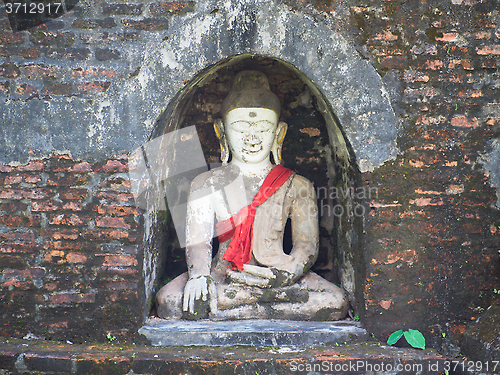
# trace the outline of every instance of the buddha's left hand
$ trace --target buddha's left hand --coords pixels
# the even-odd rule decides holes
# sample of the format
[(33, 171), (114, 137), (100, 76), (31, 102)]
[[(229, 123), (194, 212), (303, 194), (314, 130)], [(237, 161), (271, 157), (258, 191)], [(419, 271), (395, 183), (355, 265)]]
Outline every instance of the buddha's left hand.
[(245, 264), (242, 271), (228, 271), (228, 275), (231, 281), (242, 284), (264, 288), (271, 288), (287, 286), (293, 284), (298, 277), (288, 271), (282, 270), (272, 267), (271, 268)]

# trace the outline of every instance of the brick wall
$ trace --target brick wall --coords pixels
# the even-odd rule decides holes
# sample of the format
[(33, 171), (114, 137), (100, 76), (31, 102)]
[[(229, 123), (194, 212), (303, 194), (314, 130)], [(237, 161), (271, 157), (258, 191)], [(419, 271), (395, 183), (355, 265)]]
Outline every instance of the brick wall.
[(104, 324), (114, 336), (128, 337), (140, 322), (140, 308), (142, 304), (141, 275), (142, 230), (141, 211), (135, 206), (127, 174), (127, 157), (123, 156), (98, 163), (76, 162), (66, 155), (54, 155), (46, 159), (32, 161), (28, 164), (15, 167), (1, 165), (0, 190), (0, 239), (0, 292), (2, 323), (1, 334), (23, 335), (29, 332), (48, 338), (67, 338), (74, 341), (104, 339), (105, 333), (95, 327)]
[(499, 15), (496, 1), (452, 0), (436, 2), (404, 2), (400, 1), (358, 2), (351, 9), (351, 20), (355, 35), (370, 61), (397, 92), (402, 127), (399, 139), (400, 154), (397, 160), (363, 176), (366, 183), (379, 188), (379, 200), (370, 202), (372, 208), (368, 218), (366, 259), (367, 267), (366, 300), (368, 321), (382, 337), (397, 329), (418, 327), (432, 334), (435, 346), (447, 345), (441, 337), (451, 337), (456, 345), (468, 321), (474, 320), (483, 309), (488, 307), (494, 290), (499, 284), (500, 214), (494, 206), (496, 202), (495, 190), (490, 185), (480, 160), (481, 156), (491, 150), (493, 140), (500, 136), (500, 107), (498, 101), (498, 68), (500, 64)]
[[(330, 22), (355, 44), (360, 54), (377, 69), (387, 86), (400, 121), (398, 137), (399, 157), (362, 177), (366, 185), (378, 188), (378, 198), (367, 203), (372, 207), (365, 223), (366, 298), (366, 326), (381, 338), (401, 327), (422, 329), (435, 347), (449, 346), (448, 337), (456, 344), (466, 324), (487, 307), (499, 282), (500, 213), (494, 206), (497, 198), (481, 162), (500, 135), (500, 105), (498, 101), (498, 73), (500, 49), (499, 15), (495, 0), (387, 1), (319, 2), (285, 1), (292, 11), (310, 13), (319, 22)], [(3, 157), (13, 149), (22, 149), (26, 157), (37, 154), (28, 164), (15, 161), (1, 165), (0, 216), (1, 313), (3, 324), (2, 334), (21, 336), (30, 331), (45, 337), (64, 337), (74, 340), (103, 340), (108, 331), (126, 338), (142, 320), (142, 215), (134, 206), (126, 175), (126, 155), (109, 155), (104, 159), (74, 160), (67, 156), (46, 155), (43, 159), (27, 145), (12, 145), (10, 150), (0, 150)], [(168, 37), (169, 28), (196, 11), (195, 2), (120, 1), (79, 3), (63, 16), (23, 31), (12, 32), (5, 8), (0, 8), (0, 99), (15, 102), (41, 101), (48, 104), (76, 98), (90, 102), (104, 96), (110, 87), (137, 75), (141, 66), (142, 50), (149, 40)], [(34, 136), (43, 137), (50, 127), (33, 130)], [(36, 113), (18, 113), (28, 122)], [(1, 131), (13, 131), (3, 122)], [(66, 145), (55, 145), (64, 153)]]

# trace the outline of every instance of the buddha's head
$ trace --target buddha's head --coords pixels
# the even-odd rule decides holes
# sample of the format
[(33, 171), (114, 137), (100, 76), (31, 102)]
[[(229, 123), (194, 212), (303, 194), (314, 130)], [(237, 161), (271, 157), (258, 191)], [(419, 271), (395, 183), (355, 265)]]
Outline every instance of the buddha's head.
[(229, 158), (229, 150), (235, 160), (243, 163), (254, 164), (260, 163), (269, 158), (272, 151), (275, 162), (279, 164), (281, 160), (281, 150), (287, 127), (286, 123), (279, 122), (280, 104), (278, 97), (272, 93), (266, 76), (262, 72), (249, 70), (238, 73), (234, 80), (232, 90), (224, 100), (221, 109), (223, 120), (215, 123), (215, 131), (221, 143), (222, 162), (226, 163)]

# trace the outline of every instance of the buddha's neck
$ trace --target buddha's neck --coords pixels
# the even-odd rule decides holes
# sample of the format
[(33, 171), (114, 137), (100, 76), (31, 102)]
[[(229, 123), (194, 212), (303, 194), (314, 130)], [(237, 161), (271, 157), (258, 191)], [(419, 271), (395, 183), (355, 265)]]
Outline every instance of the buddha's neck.
[(274, 166), (269, 159), (263, 160), (262, 162), (249, 164), (235, 159), (233, 159), (230, 163), (236, 166), (240, 169), (240, 173), (244, 176), (253, 177), (265, 177)]

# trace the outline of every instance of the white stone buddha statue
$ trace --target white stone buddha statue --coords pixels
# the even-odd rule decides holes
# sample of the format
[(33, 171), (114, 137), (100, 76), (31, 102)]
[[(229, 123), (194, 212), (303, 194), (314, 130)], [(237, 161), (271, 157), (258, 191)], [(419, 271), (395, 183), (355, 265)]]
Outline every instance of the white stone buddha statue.
[[(282, 144), (287, 130), (287, 124), (278, 121), (280, 109), (279, 99), (270, 90), (267, 77), (258, 71), (242, 71), (235, 78), (232, 91), (224, 101), (221, 110), (224, 119), (215, 123), (215, 130), (221, 144), (222, 166), (201, 174), (192, 181), (188, 201), (186, 228), (186, 257), (188, 270), (164, 286), (157, 294), (157, 310), (160, 317), (167, 319), (200, 319), (209, 318), (214, 320), (247, 319), (337, 320), (345, 317), (349, 303), (343, 290), (310, 270), (318, 255), (318, 213), (314, 188), (309, 180), (280, 165)], [(292, 249), (288, 255), (283, 251), (283, 236), (288, 218), (292, 221)], [(212, 258), (212, 239), (216, 230), (219, 240), (219, 251)]]

